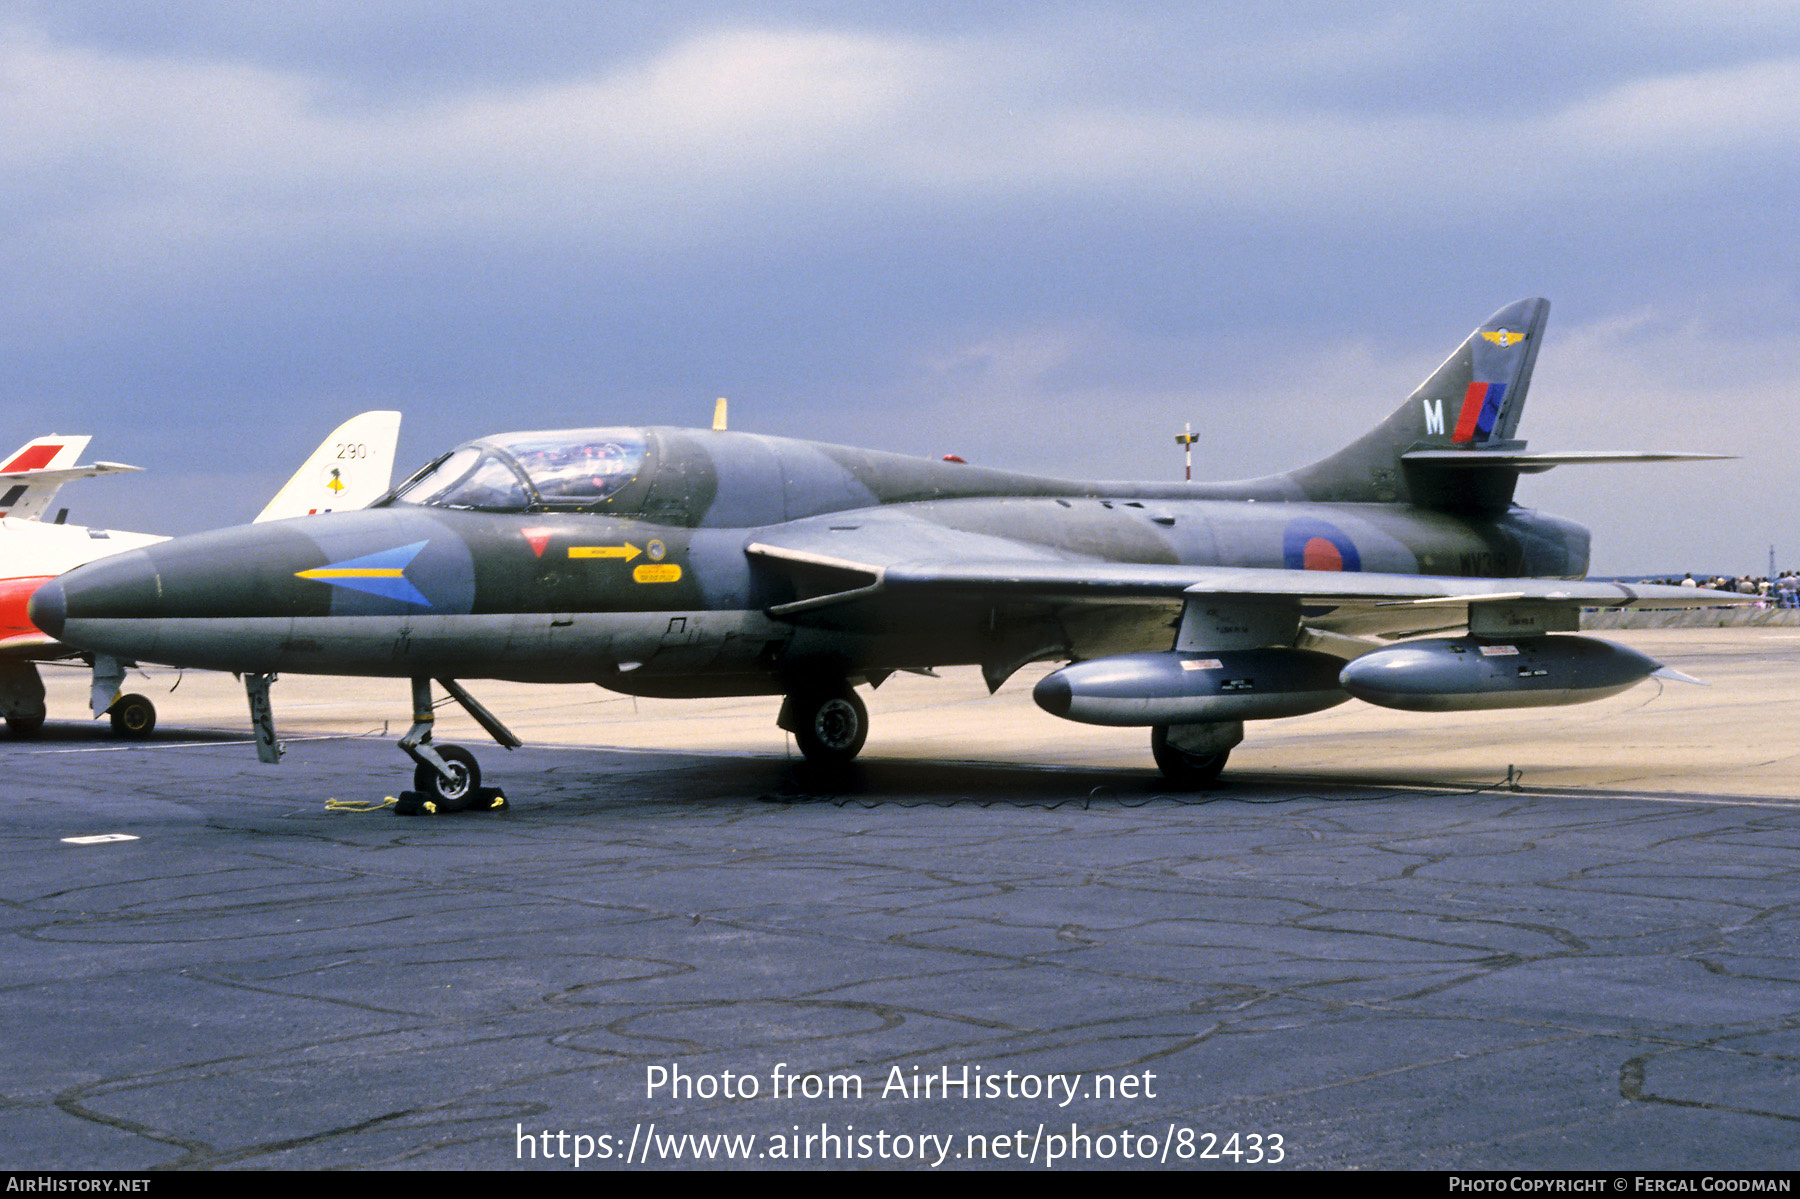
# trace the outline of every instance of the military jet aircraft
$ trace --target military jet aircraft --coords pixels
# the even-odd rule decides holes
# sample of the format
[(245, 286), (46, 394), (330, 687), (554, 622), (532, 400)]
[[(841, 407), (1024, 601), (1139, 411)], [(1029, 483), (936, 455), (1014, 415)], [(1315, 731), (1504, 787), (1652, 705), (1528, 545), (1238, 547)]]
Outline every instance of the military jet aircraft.
[(1536, 453), (1514, 438), (1549, 305), (1535, 298), (1501, 308), (1377, 428), (1319, 463), (1273, 477), (1223, 484), (1078, 482), (738, 432), (650, 427), (511, 433), (474, 440), (435, 459), (370, 509), (181, 538), (77, 569), (36, 592), (30, 615), (47, 632), (100, 654), (243, 673), (263, 759), (279, 759), (268, 688), (278, 671), (409, 678), (415, 719), (399, 747), (414, 759), (416, 787), (453, 800), (480, 783), (473, 754), (431, 741), (433, 678), (503, 746), (519, 741), (462, 686), (462, 680), (584, 681), (640, 696), (784, 695), (778, 723), (813, 760), (845, 763), (862, 749), (869, 719), (855, 688), (901, 671), (976, 663), (993, 689), (1031, 661), (1069, 660), (1034, 688), (1039, 706), (1069, 720), (1149, 729), (1154, 761), (1178, 785), (1214, 781), (1249, 720), (1302, 715), (1354, 698), (1400, 709), (1443, 711), (1580, 702), (1616, 693), (1665, 668), (1630, 649), (1572, 634), (1582, 607), (1669, 607), (1722, 602), (1689, 589), (1587, 582), (1588, 532), (1512, 502), (1518, 476), (1566, 464), (1711, 456), (1614, 451)]

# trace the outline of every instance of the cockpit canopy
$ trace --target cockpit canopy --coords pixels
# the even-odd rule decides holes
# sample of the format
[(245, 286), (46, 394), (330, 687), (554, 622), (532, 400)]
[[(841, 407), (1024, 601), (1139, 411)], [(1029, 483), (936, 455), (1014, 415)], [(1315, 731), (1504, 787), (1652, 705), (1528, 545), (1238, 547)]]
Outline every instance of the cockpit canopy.
[(397, 488), (386, 503), (415, 504), (442, 508), (516, 512), (591, 509), (605, 502), (639, 475), (647, 456), (646, 441), (641, 430), (622, 428), (588, 429), (510, 433), (470, 442), (433, 461)]

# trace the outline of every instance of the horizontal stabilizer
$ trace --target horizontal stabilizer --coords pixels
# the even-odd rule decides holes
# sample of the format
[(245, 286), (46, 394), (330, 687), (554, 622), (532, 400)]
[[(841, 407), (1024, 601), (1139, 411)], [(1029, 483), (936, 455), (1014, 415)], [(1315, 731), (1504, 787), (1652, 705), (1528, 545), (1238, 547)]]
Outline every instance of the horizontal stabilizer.
[(66, 468), (0, 473), (0, 482), (8, 483), (25, 482), (60, 485), (77, 479), (96, 477), (115, 473), (140, 471), (144, 468), (126, 464), (103, 461)]
[(1557, 466), (1571, 465), (1723, 460), (1734, 456), (1707, 453), (1639, 451), (1529, 451), (1518, 450), (1414, 450), (1401, 455), (1402, 462), (1430, 463), (1442, 467), (1477, 469), (1507, 468), (1523, 473), (1540, 473)]

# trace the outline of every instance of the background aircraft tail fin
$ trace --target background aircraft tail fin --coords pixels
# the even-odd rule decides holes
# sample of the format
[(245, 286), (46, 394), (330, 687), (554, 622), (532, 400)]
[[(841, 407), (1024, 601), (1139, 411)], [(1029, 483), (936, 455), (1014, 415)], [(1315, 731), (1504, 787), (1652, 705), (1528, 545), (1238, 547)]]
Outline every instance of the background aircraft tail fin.
[(327, 512), (361, 509), (385, 493), (390, 485), (401, 414), (394, 411), (373, 411), (359, 414), (335, 428), (256, 517), (254, 523)]
[[(1450, 510), (1502, 510), (1510, 504), (1519, 471), (1481, 458), (1486, 453), (1522, 450), (1524, 443), (1514, 440), (1549, 308), (1549, 301), (1535, 297), (1509, 304), (1482, 323), (1385, 422), (1346, 448), (1289, 476), (1308, 499), (1327, 502), (1407, 502)], [(1416, 451), (1434, 451), (1429, 458), (1408, 457)]]
[(0, 474), (12, 474), (50, 469), (62, 469), (71, 467), (92, 438), (86, 435), (70, 436), (53, 434), (37, 437), (0, 460)]
[(91, 440), (90, 436), (47, 435), (35, 439), (0, 460), (0, 517), (41, 520), (63, 484), (72, 480), (141, 469), (123, 464), (107, 462), (76, 465), (76, 460)]

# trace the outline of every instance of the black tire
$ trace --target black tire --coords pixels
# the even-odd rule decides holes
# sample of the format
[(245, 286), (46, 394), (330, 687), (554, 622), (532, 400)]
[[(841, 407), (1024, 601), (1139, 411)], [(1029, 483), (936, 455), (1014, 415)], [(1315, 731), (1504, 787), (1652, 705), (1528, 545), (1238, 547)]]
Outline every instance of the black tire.
[(156, 727), (157, 715), (153, 704), (144, 696), (135, 693), (119, 696), (107, 710), (115, 736), (137, 740), (148, 738)]
[(823, 765), (839, 766), (851, 762), (864, 746), (868, 731), (868, 713), (865, 705), (852, 689), (847, 687), (843, 690), (792, 696), (793, 731), (800, 750), (809, 761)]
[(415, 768), (414, 789), (442, 808), (447, 807), (455, 808), (466, 806), (472, 799), (481, 782), (480, 768), (473, 755), (462, 747), (453, 745), (434, 746), (456, 777), (448, 780), (429, 764), (421, 763)]
[(1182, 789), (1202, 789), (1215, 785), (1230, 755), (1229, 750), (1206, 754), (1194, 754), (1181, 750), (1168, 741), (1168, 725), (1153, 726), (1151, 742), (1153, 758), (1168, 783)]
[(9, 716), (5, 718), (10, 731), (15, 737), (28, 738), (37, 735), (45, 722), (45, 717)]

